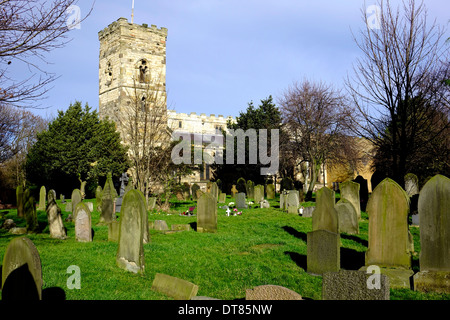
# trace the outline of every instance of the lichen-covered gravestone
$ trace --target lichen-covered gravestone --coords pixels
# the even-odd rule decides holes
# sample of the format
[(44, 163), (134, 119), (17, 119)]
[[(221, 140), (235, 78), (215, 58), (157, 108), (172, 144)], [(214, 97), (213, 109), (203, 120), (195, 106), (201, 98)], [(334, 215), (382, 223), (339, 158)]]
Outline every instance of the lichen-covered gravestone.
[(357, 214), (353, 205), (347, 199), (343, 198), (335, 204), (335, 208), (338, 213), (339, 232), (343, 232), (349, 234), (359, 234), (359, 227)]
[(353, 181), (348, 181), (341, 183), (339, 186), (340, 190), (341, 198), (348, 200), (354, 207), (357, 215), (358, 220), (361, 219), (360, 195), (360, 184)]
[(375, 265), (380, 266), (382, 274), (387, 274), (390, 279), (391, 288), (410, 288), (410, 283), (409, 278), (413, 273), (411, 269), (411, 253), (412, 237), (409, 232), (408, 227), (409, 198), (405, 191), (393, 180), (386, 178), (374, 189), (367, 205), (367, 211), (369, 218), (368, 245), (365, 262), (366, 266)]
[(289, 190), (288, 189), (287, 194), (284, 198), (285, 206), (287, 210), (288, 213), (291, 213), (298, 214), (298, 210), (300, 202), (299, 197), (299, 192), (296, 190)]
[(312, 214), (312, 227), (313, 231), (318, 230), (327, 230), (335, 233), (339, 233), (339, 229), (338, 214), (335, 208), (335, 193), (330, 189), (326, 187), (323, 187), (316, 192), (316, 206), (314, 211)]
[(125, 194), (122, 204), (119, 231), (119, 241), (116, 262), (119, 267), (125, 270), (135, 273), (144, 273), (145, 269), (144, 251), (143, 246), (144, 242), (145, 222), (144, 220), (147, 219), (147, 214), (146, 205), (141, 196), (137, 190), (131, 190)]
[(313, 274), (321, 275), (325, 272), (335, 271), (339, 271), (340, 267), (340, 238), (339, 234), (325, 230), (315, 230), (307, 233), (307, 272)]
[(156, 202), (156, 197), (149, 197), (148, 199), (148, 203), (147, 207), (148, 205), (147, 209), (151, 211), (152, 210), (155, 208)]
[(99, 221), (100, 224), (107, 224), (115, 220), (116, 220), (116, 215), (114, 207), (114, 200), (113, 193), (109, 185), (105, 183), (105, 186), (102, 191), (101, 210)]
[(214, 181), (211, 185), (210, 189), (210, 193), (216, 200), (217, 201), (219, 193), (219, 189), (217, 183), (215, 182)]
[(74, 214), (76, 206), (82, 201), (82, 195), (80, 190), (78, 189), (74, 189), (71, 196), (72, 214)]
[(75, 237), (77, 241), (82, 242), (92, 242), (91, 212), (84, 202), (79, 202), (75, 208), (74, 215), (73, 219), (75, 223)]
[(248, 180), (246, 182), (246, 193), (247, 197), (251, 199), (255, 199), (255, 202), (257, 202), (255, 198), (255, 186), (253, 182), (254, 181)]
[(264, 201), (264, 186), (262, 185), (256, 185), (254, 188), (254, 199), (255, 203), (260, 203), (263, 199)]
[(420, 192), (419, 197), (418, 208), (420, 219), (420, 239), (421, 247), (419, 263), (420, 265), (420, 271), (414, 275), (414, 286), (415, 290), (427, 292), (450, 293), (450, 179), (442, 175), (436, 175), (427, 182)]
[(201, 189), (200, 188), (200, 186), (198, 184), (194, 183), (191, 188), (192, 192), (192, 197), (195, 202), (198, 198), (197, 197), (197, 190)]
[(213, 233), (217, 231), (217, 201), (212, 195), (208, 193), (204, 193), (197, 201), (197, 232), (202, 232), (202, 233), (206, 232)]
[(54, 190), (50, 190), (48, 194), (48, 201), (46, 210), (47, 214), (47, 217), (49, 225), (50, 237), (58, 239), (66, 239), (66, 233), (63, 222), (61, 214), (61, 210), (56, 202), (56, 193)]
[(39, 203), (38, 210), (45, 210), (46, 208), (46, 190), (45, 186), (43, 186), (40, 188)]
[(39, 232), (39, 227), (37, 217), (36, 207), (34, 198), (31, 194), (30, 190), (26, 189), (23, 196), (24, 206), (24, 214), (26, 222), (26, 227), (28, 232), (34, 233)]
[(2, 300), (18, 300), (22, 301), (31, 300), (42, 300), (42, 272), (40, 256), (35, 246), (31, 240), (25, 237), (20, 237), (11, 240), (6, 249), (2, 266)]
[(268, 184), (266, 188), (267, 198), (268, 199), (275, 199), (275, 186), (272, 184)]
[(102, 202), (102, 198), (103, 190), (101, 186), (97, 186), (95, 193), (96, 201), (96, 210), (99, 212), (101, 212)]

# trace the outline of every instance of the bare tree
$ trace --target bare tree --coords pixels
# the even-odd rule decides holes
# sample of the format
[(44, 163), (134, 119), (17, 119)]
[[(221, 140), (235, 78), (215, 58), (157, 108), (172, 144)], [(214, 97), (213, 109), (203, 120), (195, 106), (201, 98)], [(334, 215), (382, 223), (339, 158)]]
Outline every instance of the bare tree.
[(137, 188), (142, 191), (147, 199), (150, 192), (155, 191), (168, 180), (173, 173), (170, 156), (171, 152), (171, 134), (172, 130), (168, 127), (168, 120), (165, 91), (160, 81), (156, 78), (145, 82), (137, 81), (133, 77), (133, 91), (127, 93), (131, 100), (128, 105), (123, 107), (123, 115), (119, 120), (120, 125), (119, 130), (122, 134), (123, 140), (129, 147), (129, 156), (132, 162), (133, 182)]
[[(33, 106), (37, 99), (43, 98), (48, 90), (48, 86), (57, 76), (46, 71), (40, 66), (47, 63), (46, 54), (52, 50), (64, 46), (68, 41), (67, 36), (68, 30), (68, 9), (78, 1), (74, 0), (56, 0), (52, 1), (32, 0), (0, 0), (0, 104), (27, 107)], [(20, 79), (17, 72), (13, 74), (11, 68), (22, 64), (28, 67), (30, 74)]]
[(435, 23), (427, 24), (427, 13), (424, 3), (412, 0), (404, 1), (402, 10), (392, 8), (387, 1), (380, 0), (378, 4), (380, 11), (378, 17), (379, 29), (371, 28), (368, 23), (368, 15), (363, 7), (362, 18), (366, 26), (360, 33), (359, 38), (354, 37), (355, 41), (362, 53), (362, 57), (357, 59), (354, 69), (353, 77), (347, 77), (346, 84), (354, 107), (352, 127), (355, 134), (370, 140), (376, 148), (380, 159), (385, 161), (384, 166), (394, 180), (402, 185), (404, 174), (417, 170), (417, 158), (424, 152), (429, 154), (425, 147), (442, 138), (449, 127), (449, 87), (444, 80), (449, 77), (449, 50), (444, 44), (444, 30)]
[(300, 83), (295, 83), (287, 89), (279, 100), (280, 107), (282, 113), (285, 132), (290, 133), (290, 141), (284, 144), (284, 148), (288, 148), (301, 167), (308, 170), (303, 173), (307, 187), (307, 198), (311, 197), (314, 186), (319, 177), (321, 167), (326, 163), (330, 164), (342, 163), (347, 157), (343, 154), (343, 150), (351, 151), (351, 138), (346, 135), (345, 122), (348, 117), (343, 97), (340, 92), (322, 83), (316, 83), (306, 80)]

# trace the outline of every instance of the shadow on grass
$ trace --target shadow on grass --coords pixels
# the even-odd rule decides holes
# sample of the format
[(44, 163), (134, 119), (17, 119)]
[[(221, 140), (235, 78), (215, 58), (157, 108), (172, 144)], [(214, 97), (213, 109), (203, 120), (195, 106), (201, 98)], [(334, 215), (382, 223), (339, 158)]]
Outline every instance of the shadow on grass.
[(283, 226), (282, 229), (291, 235), (295, 237), (304, 241), (305, 243), (307, 240), (307, 234), (303, 232), (300, 232), (293, 228), (289, 226)]
[(350, 270), (358, 270), (365, 265), (365, 254), (364, 252), (360, 252), (352, 249), (341, 247), (340, 250), (340, 263), (341, 269)]
[(342, 233), (340, 234), (341, 238), (351, 240), (356, 242), (366, 247), (368, 247), (368, 241), (360, 238), (359, 237), (355, 235), (343, 234)]
[(193, 222), (189, 223), (190, 227), (195, 231), (197, 231), (197, 222)]
[(302, 255), (296, 252), (286, 251), (283, 253), (287, 255), (291, 258), (292, 261), (296, 263), (296, 265), (306, 271), (307, 269), (307, 259), (306, 255)]

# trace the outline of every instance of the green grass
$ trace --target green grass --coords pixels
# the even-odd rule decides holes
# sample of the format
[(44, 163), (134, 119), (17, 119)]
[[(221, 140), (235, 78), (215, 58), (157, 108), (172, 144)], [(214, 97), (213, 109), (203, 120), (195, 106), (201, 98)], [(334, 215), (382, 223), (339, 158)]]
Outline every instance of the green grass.
[[(151, 286), (156, 273), (163, 273), (189, 281), (199, 286), (198, 295), (230, 300), (244, 298), (246, 289), (265, 284), (273, 284), (283, 286), (300, 293), (304, 298), (321, 299), (322, 277), (306, 274), (306, 233), (312, 230), (311, 219), (285, 213), (278, 209), (279, 204), (278, 200), (269, 200), (273, 208), (265, 209), (255, 208), (242, 210), (242, 216), (225, 217), (225, 210), (218, 208), (218, 232), (213, 234), (186, 231), (169, 234), (150, 229), (151, 242), (144, 245), (146, 266), (144, 275), (137, 275), (123, 270), (116, 266), (117, 243), (107, 241), (108, 235), (107, 226), (98, 226), (99, 212), (92, 212), (92, 223), (95, 234), (92, 243), (80, 243), (74, 239), (74, 223), (64, 221), (69, 238), (65, 240), (50, 239), (46, 225), (46, 215), (44, 211), (38, 211), (38, 219), (43, 230), (40, 234), (27, 234), (37, 248), (41, 258), (44, 285), (43, 289), (58, 287), (65, 291), (67, 300), (159, 300), (170, 299), (164, 295), (151, 290)], [(359, 235), (341, 235), (341, 268), (357, 269), (364, 264), (364, 253), (367, 249), (367, 236), (368, 224), (367, 215), (363, 212)], [(190, 201), (174, 201), (173, 203), (171, 214), (154, 212), (149, 212), (149, 221), (165, 220), (169, 226), (173, 224), (189, 224), (197, 222), (195, 216), (181, 216), (177, 215), (197, 203)], [(423, 294), (409, 290), (391, 290), (391, 299), (450, 299), (450, 295)], [(81, 269), (81, 289), (67, 289), (67, 280), (71, 274), (67, 274), (67, 268), (73, 264)], [(2, 260), (9, 241), (16, 236), (0, 229), (0, 257)], [(0, 223), (9, 218), (14, 219), (19, 226), (25, 226), (25, 221), (16, 217), (16, 210), (3, 210), (7, 213), (0, 218)], [(417, 250), (419, 243), (419, 233), (417, 228), (411, 228)], [(70, 213), (63, 211), (63, 220)], [(417, 269), (418, 253), (414, 257)], [(227, 203), (232, 200), (228, 196)], [(65, 205), (59, 205), (64, 210)]]

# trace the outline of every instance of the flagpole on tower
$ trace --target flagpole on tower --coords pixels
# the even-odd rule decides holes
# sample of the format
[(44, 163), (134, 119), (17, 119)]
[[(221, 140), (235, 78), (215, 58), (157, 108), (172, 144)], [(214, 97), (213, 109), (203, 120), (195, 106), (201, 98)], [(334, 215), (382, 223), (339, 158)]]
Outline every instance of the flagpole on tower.
[(131, 23), (133, 23), (134, 17), (134, 0), (132, 0), (132, 8), (131, 19)]

